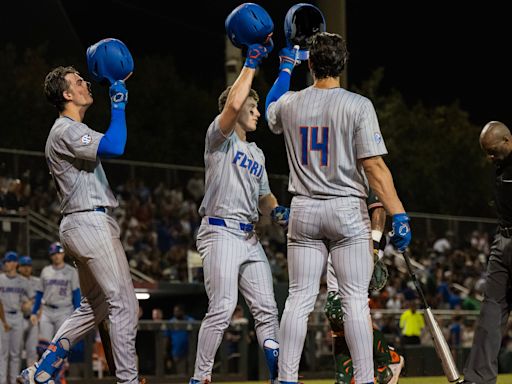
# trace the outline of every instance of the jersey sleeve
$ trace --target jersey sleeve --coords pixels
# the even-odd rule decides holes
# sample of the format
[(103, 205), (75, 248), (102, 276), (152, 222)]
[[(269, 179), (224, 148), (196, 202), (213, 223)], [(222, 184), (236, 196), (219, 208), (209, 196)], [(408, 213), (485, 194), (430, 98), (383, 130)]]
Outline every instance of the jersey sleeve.
[(260, 197), (271, 193), (266, 168), (263, 164), (263, 172), (259, 185), (259, 194), (258, 194)]
[(356, 120), (355, 133), (355, 138), (356, 152), (357, 160), (380, 155), (387, 154), (387, 150), (381, 133), (376, 113), (372, 103), (369, 99), (366, 98), (359, 112), (358, 120)]
[(220, 128), (219, 120), (221, 115), (218, 115), (215, 119), (210, 125), (207, 131), (205, 143), (205, 151), (212, 152), (218, 149), (225, 143), (235, 134), (234, 130), (229, 136), (225, 136), (222, 132)]
[(271, 131), (275, 134), (283, 134), (283, 129), (282, 122), (280, 114), (283, 97), (278, 100), (269, 104), (266, 114), (268, 125)]
[(75, 123), (70, 124), (56, 140), (53, 144), (53, 148), (59, 153), (75, 158), (90, 161), (95, 161), (97, 157), (97, 150), (100, 142), (104, 134), (95, 131), (89, 128), (85, 124), (73, 122)]

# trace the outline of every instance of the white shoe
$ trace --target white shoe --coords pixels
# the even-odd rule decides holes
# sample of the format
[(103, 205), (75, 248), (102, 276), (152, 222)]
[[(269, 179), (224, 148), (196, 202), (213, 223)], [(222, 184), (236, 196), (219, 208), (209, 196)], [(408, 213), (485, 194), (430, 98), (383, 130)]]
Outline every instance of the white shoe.
[(17, 378), (16, 381), (17, 384), (36, 384), (34, 377), (36, 371), (36, 367), (33, 365), (23, 370)]
[(389, 364), (388, 367), (390, 368), (393, 373), (393, 377), (392, 378), (388, 383), (389, 384), (394, 384), (398, 383), (401, 371), (405, 365), (405, 361), (404, 357), (400, 355), (400, 359), (398, 363)]
[[(36, 371), (37, 367), (34, 365), (31, 366), (23, 370), (17, 378), (16, 381), (17, 384), (38, 384), (35, 380), (34, 376), (35, 376)], [(55, 384), (54, 380), (51, 379), (42, 384)]]

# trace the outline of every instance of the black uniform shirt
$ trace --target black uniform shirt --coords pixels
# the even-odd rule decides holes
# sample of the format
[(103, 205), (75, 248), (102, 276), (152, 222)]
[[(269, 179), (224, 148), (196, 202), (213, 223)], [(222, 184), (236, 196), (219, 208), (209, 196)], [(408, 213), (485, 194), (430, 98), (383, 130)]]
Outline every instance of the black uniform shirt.
[(497, 166), (496, 171), (495, 196), (497, 212), (499, 224), (502, 227), (512, 227), (512, 152), (501, 164)]

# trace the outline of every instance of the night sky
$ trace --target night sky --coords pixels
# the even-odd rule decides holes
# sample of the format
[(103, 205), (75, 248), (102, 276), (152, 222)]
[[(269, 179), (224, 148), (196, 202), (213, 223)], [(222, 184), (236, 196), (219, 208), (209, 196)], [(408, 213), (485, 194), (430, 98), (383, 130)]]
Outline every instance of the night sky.
[[(391, 1), (347, 0), (347, 37), (350, 54), (349, 71), (349, 84), (360, 84), (378, 67), (385, 67), (384, 86), (400, 90), (408, 102), (422, 101), (429, 105), (438, 105), (459, 100), (462, 108), (468, 111), (472, 122), (481, 126), (489, 120), (501, 120), (512, 125), (512, 109), (509, 105), (509, 96), (512, 86), (509, 19), (506, 2), (490, 1), (480, 2), (454, 1)], [(172, 2), (166, 2), (168, 10), (162, 10), (163, 1), (149, 0), (89, 0), (85, 2), (48, 0), (35, 3), (25, 0), (5, 4), (0, 25), (0, 44), (14, 39), (19, 46), (38, 39), (49, 39), (56, 44), (67, 35), (75, 35), (83, 52), (90, 45), (105, 37), (117, 37), (126, 43), (134, 55), (158, 54), (175, 56), (177, 69), (183, 77), (208, 86), (210, 77), (223, 77), (224, 37), (224, 19), (240, 1), (184, 1), (179, 5), (186, 10), (178, 12)], [(266, 0), (257, 2), (267, 10), (274, 20), (276, 49), (265, 65), (273, 65), (275, 70), (267, 81), (272, 82), (277, 69), (277, 52), (284, 42), (282, 23), (288, 7), (298, 2), (285, 0)], [(67, 31), (62, 25), (72, 26)], [(61, 24), (54, 24), (58, 18)], [(25, 12), (30, 7), (32, 12)]]

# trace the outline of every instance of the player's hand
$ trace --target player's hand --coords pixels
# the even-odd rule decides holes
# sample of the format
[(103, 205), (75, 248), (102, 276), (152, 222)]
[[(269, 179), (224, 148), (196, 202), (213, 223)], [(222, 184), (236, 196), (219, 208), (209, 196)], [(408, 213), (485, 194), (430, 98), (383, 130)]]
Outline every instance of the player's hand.
[(123, 80), (118, 80), (111, 85), (109, 90), (112, 108), (122, 110), (124, 110), (128, 101), (128, 91)]
[(30, 321), (33, 326), (37, 326), (39, 320), (37, 314), (31, 314), (30, 317)]
[(392, 216), (392, 230), (390, 234), (391, 236), (390, 243), (400, 252), (404, 252), (409, 244), (411, 239), (410, 219), (406, 213), (400, 213)]
[(263, 44), (252, 44), (248, 46), (246, 60), (244, 66), (250, 68), (254, 69), (258, 67), (263, 59), (268, 56), (268, 54), (272, 51), (273, 47), (273, 42), (270, 37), (267, 42)]
[(288, 70), (290, 74), (294, 67), (300, 64), (302, 62), (298, 58), (299, 51), (298, 46), (293, 48), (285, 47), (280, 50), (279, 55), (280, 62), (279, 71)]
[(284, 228), (286, 229), (288, 225), (289, 217), (290, 213), (290, 209), (286, 207), (279, 205), (278, 205), (271, 211), (271, 215), (272, 221), (278, 224)]
[(12, 328), (11, 327), (7, 322), (3, 322), (3, 327), (5, 332), (9, 332)]

